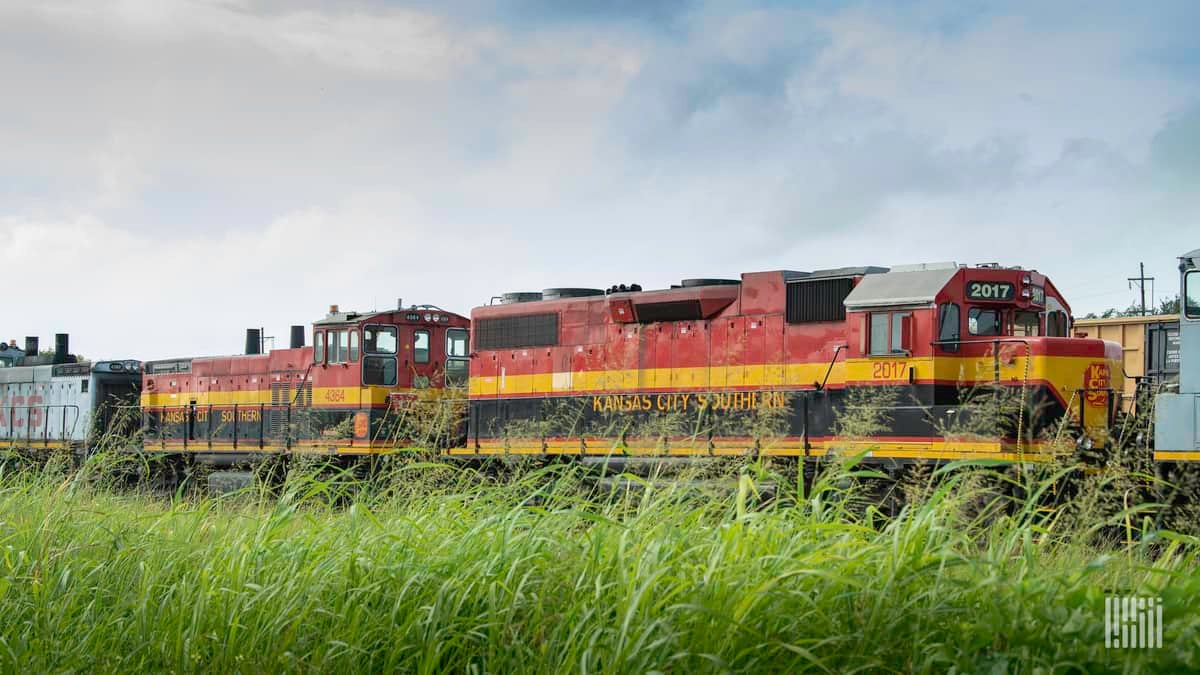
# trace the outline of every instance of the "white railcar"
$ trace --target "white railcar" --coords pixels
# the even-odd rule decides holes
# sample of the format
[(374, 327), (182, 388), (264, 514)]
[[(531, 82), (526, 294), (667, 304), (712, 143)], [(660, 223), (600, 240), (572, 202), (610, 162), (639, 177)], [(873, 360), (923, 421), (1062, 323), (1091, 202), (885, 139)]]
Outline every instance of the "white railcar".
[(31, 450), (65, 447), (79, 449), (91, 447), (104, 434), (119, 430), (114, 425), (136, 429), (140, 422), (136, 411), (141, 379), (141, 363), (135, 360), (59, 363), (51, 361), (74, 359), (65, 355), (47, 356), (28, 356), (14, 345), (2, 351), (4, 358), (0, 366), (0, 448)]

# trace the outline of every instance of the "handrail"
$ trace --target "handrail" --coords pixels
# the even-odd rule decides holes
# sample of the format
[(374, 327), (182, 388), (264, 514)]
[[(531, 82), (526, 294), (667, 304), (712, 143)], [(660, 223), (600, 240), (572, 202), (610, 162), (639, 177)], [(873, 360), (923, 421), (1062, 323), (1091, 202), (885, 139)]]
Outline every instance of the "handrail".
[[(7, 405), (7, 420), (5, 426), (4, 440), (8, 440), (10, 448), (14, 446), (14, 442), (22, 440), (19, 434), (14, 435), (13, 431), (19, 421), (25, 430), (25, 436), (23, 440), (27, 443), (35, 440), (31, 432), (32, 427), (29, 423), (29, 411), (40, 411), (42, 415), (42, 430), (40, 440), (44, 445), (49, 443), (49, 411), (54, 410), (62, 410), (61, 418), (60, 440), (71, 440), (67, 433), (66, 421), (68, 409), (74, 411), (75, 415), (70, 428), (70, 435), (73, 436), (81, 415), (79, 404), (44, 404), (40, 405)], [(16, 415), (17, 411), (25, 411), (24, 419), (18, 419)]]
[(823, 391), (830, 376), (839, 354), (844, 349), (848, 349), (849, 344), (843, 344), (841, 345), (837, 345), (822, 382), (818, 384), (814, 382), (817, 391)]

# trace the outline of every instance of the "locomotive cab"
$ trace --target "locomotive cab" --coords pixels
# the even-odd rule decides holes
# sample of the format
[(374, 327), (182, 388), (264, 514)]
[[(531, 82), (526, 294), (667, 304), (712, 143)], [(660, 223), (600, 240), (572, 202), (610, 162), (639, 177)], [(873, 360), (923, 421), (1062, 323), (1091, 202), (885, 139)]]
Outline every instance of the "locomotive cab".
[(246, 354), (161, 360), (146, 364), (142, 400), (146, 447), (169, 452), (185, 451), (212, 463), (232, 465), (269, 453), (294, 452), (359, 455), (390, 451), (404, 436), (402, 403), (425, 392), (435, 397), (465, 369), (468, 320), (428, 305), (367, 313), (343, 312), (333, 305), (326, 316), (312, 324), (313, 346), (304, 346), (305, 327), (293, 325), (290, 348), (263, 351), (260, 329), (247, 330)]
[(406, 415), (404, 410), (412, 401), (439, 398), (445, 390), (465, 387), (468, 368), (469, 320), (431, 305), (414, 306), (366, 314), (339, 311), (338, 306), (331, 306), (329, 314), (313, 325), (313, 406), (330, 410), (325, 416), (336, 415), (332, 410), (343, 409), (340, 417), (352, 416), (353, 445), (363, 444), (364, 448), (398, 439), (406, 433), (397, 426)]
[(1156, 397), (1154, 411), (1154, 427), (1155, 459), (1162, 461), (1200, 461), (1200, 248), (1179, 257), (1180, 285), (1179, 350), (1179, 382), (1177, 391), (1160, 393)]
[(1078, 440), (1086, 445), (1103, 444), (1117, 406), (1110, 375), (1120, 371), (1120, 347), (1114, 343), (1070, 337), (1071, 310), (1049, 279), (1035, 271), (989, 264), (972, 267), (941, 263), (894, 267), (886, 273), (866, 276), (845, 299), (850, 337), (847, 380), (855, 385), (904, 385), (912, 398), (907, 405), (929, 411), (944, 424), (959, 420), (963, 401), (987, 387), (1000, 386), (1020, 397), (1011, 404), (1018, 413), (1009, 441), (1025, 446), (1039, 436), (1051, 421), (1071, 414), (1080, 430)]
[(313, 329), (314, 366), (321, 372), (315, 379), (320, 387), (322, 381), (348, 386), (394, 390), (458, 387), (465, 385), (468, 367), (469, 322), (464, 318), (430, 305), (364, 315), (340, 311), (334, 305), (325, 319), (315, 323)]

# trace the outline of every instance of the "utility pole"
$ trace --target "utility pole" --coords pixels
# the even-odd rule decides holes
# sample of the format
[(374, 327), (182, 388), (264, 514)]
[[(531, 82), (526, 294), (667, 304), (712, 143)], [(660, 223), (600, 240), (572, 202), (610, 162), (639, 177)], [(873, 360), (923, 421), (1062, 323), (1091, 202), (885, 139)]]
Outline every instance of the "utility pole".
[(1145, 317), (1146, 313), (1145, 282), (1147, 281), (1154, 282), (1154, 277), (1145, 277), (1144, 270), (1144, 263), (1139, 262), (1139, 277), (1133, 278), (1128, 278), (1129, 286), (1131, 289), (1134, 282), (1138, 283), (1140, 292), (1140, 299), (1141, 315)]

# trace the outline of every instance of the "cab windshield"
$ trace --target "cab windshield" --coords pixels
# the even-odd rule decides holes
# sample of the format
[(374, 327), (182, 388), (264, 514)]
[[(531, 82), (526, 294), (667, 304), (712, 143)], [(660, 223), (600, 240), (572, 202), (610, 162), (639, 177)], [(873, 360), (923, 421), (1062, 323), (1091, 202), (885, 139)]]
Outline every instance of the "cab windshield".
[(1040, 335), (1040, 316), (1038, 312), (1028, 311), (1019, 311), (1015, 313), (1013, 323), (1013, 335), (1018, 336), (1036, 336)]
[(990, 308), (971, 307), (968, 314), (968, 331), (970, 335), (987, 336), (998, 336), (1003, 334), (1002, 310)]

